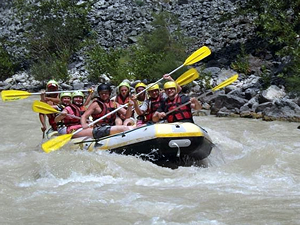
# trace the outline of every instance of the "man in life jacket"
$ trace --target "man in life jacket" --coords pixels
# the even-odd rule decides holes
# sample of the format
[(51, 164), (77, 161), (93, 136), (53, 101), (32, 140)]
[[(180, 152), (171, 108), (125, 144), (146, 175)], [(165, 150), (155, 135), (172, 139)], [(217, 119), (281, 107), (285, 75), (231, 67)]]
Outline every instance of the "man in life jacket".
[[(164, 84), (164, 89), (167, 96), (167, 97), (158, 109), (154, 114), (152, 118), (153, 122), (157, 122), (161, 119), (163, 119), (166, 117), (167, 121), (171, 123), (172, 122), (179, 122), (177, 121), (186, 122), (190, 122), (194, 123), (192, 114), (191, 109), (200, 110), (202, 107), (199, 101), (195, 98), (191, 98), (191, 99), (187, 96), (185, 95), (177, 94), (177, 86), (176, 82), (172, 81), (169, 81)], [(190, 104), (183, 106), (171, 113), (167, 115), (165, 114), (168, 112), (185, 103), (190, 101)]]
[[(81, 118), (81, 122), (84, 134), (84, 136), (94, 137), (96, 139), (113, 134), (126, 131), (133, 129), (132, 126), (119, 125), (115, 125), (116, 113), (109, 114), (116, 109), (120, 107), (120, 105), (114, 101), (109, 99), (112, 91), (110, 85), (106, 84), (100, 84), (97, 89), (99, 97), (96, 98), (90, 105), (86, 111)], [(126, 118), (130, 118), (132, 111), (132, 104), (130, 104), (127, 110), (121, 107), (118, 111), (123, 114)], [(103, 118), (95, 124), (93, 128), (89, 127), (87, 122), (88, 116), (92, 116), (94, 121), (100, 118)]]
[(138, 116), (137, 124), (138, 126), (142, 124), (144, 124), (148, 122), (152, 122), (152, 117), (153, 115), (157, 110), (163, 101), (164, 99), (160, 93), (158, 84), (150, 84), (149, 83), (147, 93), (148, 91), (149, 98), (144, 101), (140, 107), (137, 99), (135, 95), (132, 98), (134, 105), (135, 110)]
[[(152, 83), (147, 86), (147, 90), (149, 98), (145, 100), (141, 106), (138, 105), (137, 99), (133, 95), (132, 99), (134, 103), (134, 108), (140, 119), (139, 121), (138, 119), (137, 125), (154, 122), (152, 120), (153, 115), (158, 109), (163, 102), (164, 102), (165, 98), (161, 92), (158, 84), (154, 84)], [(174, 81), (172, 77), (170, 75), (166, 74), (163, 77), (165, 80)], [(181, 91), (181, 87), (177, 84), (177, 93)]]
[[(115, 101), (116, 102), (120, 105), (124, 105), (128, 103), (129, 103), (130, 97), (130, 86), (127, 82), (123, 81), (123, 82), (119, 84), (118, 89), (119, 94), (116, 96)], [(115, 123), (117, 125), (126, 125), (126, 126), (135, 124), (135, 119), (133, 118), (134, 112), (133, 110), (132, 113), (132, 117), (127, 119), (125, 117), (125, 115), (124, 115), (120, 112), (117, 113)], [(127, 109), (129, 107), (124, 107), (124, 109)]]
[[(59, 95), (58, 93), (48, 94), (46, 96), (45, 91), (42, 91), (41, 97), (41, 101), (46, 103), (52, 106), (56, 105), (60, 102)], [(53, 92), (58, 91), (58, 84), (55, 80), (51, 80), (47, 83), (46, 87), (46, 91), (49, 92)], [(48, 120), (51, 127), (53, 131), (55, 131), (57, 130), (57, 126), (54, 120), (56, 115), (54, 114), (47, 114)], [(41, 129), (43, 133), (45, 132), (47, 128), (46, 123), (46, 115), (40, 113), (39, 116), (40, 121), (42, 126)]]
[[(81, 124), (80, 119), (81, 115), (85, 112), (86, 109), (84, 105), (84, 94), (80, 91), (76, 91), (72, 93), (72, 104), (67, 105), (63, 110), (61, 114), (60, 114), (55, 118), (55, 122), (58, 123), (62, 120), (62, 126), (59, 127), (58, 132), (60, 134), (68, 134), (73, 132), (77, 130), (82, 127)], [(72, 136), (75, 138), (81, 136), (85, 136), (80, 132)]]

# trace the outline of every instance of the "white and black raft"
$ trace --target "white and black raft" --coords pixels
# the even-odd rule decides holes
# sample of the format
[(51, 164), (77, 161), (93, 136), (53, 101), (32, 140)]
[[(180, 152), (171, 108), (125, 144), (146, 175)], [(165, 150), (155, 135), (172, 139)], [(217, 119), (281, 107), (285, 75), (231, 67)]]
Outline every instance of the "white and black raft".
[(160, 166), (175, 168), (179, 166), (207, 166), (206, 158), (209, 156), (214, 145), (208, 134), (204, 129), (193, 123), (185, 122), (177, 122), (175, 123), (160, 123), (143, 126), (129, 131), (112, 135), (96, 140), (74, 139), (72, 143), (79, 144), (81, 148), (90, 151), (101, 150), (105, 150), (119, 154), (135, 156), (152, 162)]

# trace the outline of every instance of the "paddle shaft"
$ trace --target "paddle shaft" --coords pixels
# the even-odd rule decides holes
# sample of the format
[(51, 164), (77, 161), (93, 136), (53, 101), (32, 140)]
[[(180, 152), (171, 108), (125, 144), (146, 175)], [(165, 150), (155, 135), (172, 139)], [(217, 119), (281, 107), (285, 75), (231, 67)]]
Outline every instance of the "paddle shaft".
[[(71, 92), (73, 91), (64, 90), (66, 91), (57, 91), (49, 92), (45, 92), (45, 94), (55, 94), (60, 93)], [(39, 93), (29, 93), (33, 95), (38, 95), (43, 94), (41, 92)], [(75, 91), (87, 92), (90, 90), (77, 90)]]

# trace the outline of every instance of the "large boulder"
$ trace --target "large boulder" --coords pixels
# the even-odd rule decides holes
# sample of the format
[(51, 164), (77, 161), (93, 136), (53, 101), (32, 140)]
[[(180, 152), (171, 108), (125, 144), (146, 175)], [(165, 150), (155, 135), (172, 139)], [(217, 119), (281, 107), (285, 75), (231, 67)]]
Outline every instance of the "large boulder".
[(214, 103), (211, 108), (211, 113), (212, 115), (216, 115), (217, 112), (224, 107), (228, 110), (231, 110), (238, 113), (239, 109), (245, 104), (247, 103), (247, 100), (237, 97), (238, 96), (220, 94), (214, 99)]
[(267, 107), (263, 110), (263, 119), (267, 121), (279, 120), (284, 121), (296, 122), (300, 122), (300, 108), (297, 104), (292, 101), (288, 99), (283, 99), (279, 100), (275, 100), (273, 106)]

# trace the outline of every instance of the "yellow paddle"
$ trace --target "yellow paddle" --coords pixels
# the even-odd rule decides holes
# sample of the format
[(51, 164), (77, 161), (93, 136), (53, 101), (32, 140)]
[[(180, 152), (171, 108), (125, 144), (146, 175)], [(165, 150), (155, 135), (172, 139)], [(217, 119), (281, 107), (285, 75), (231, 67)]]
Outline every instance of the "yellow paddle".
[[(4, 102), (9, 101), (14, 101), (27, 98), (28, 97), (32, 95), (39, 95), (42, 93), (31, 93), (26, 91), (18, 90), (3, 90), (1, 93), (1, 97)], [(65, 91), (59, 91), (49, 92), (45, 92), (45, 94), (53, 94), (57, 93), (72, 92), (72, 90), (67, 90)], [(79, 91), (86, 92), (90, 90), (88, 90), (81, 90)]]
[[(53, 108), (53, 107), (46, 103), (36, 100), (35, 100), (32, 105), (32, 110), (35, 112), (45, 114), (51, 114), (56, 113), (61, 114), (61, 112)], [(68, 116), (73, 118), (80, 119), (80, 117), (70, 114), (65, 114)]]
[[(198, 99), (211, 92), (217, 91), (218, 90), (232, 83), (237, 80), (238, 76), (238, 74), (236, 74), (234, 75), (228, 79), (222, 82), (218, 85), (210, 90), (206, 93), (203, 94), (198, 97)], [(168, 115), (173, 112), (181, 108), (182, 107), (191, 103), (190, 101), (187, 102), (181, 105), (166, 113), (166, 115)]]
[[(70, 134), (65, 134), (50, 140), (42, 144), (42, 149), (47, 153), (57, 150), (63, 146), (71, 140), (72, 136), (78, 133), (84, 129), (82, 128), (81, 128)], [(183, 64), (171, 72), (170, 71), (169, 75), (186, 65), (191, 65), (201, 60), (211, 54), (211, 52), (209, 48), (205, 46), (199, 49), (193, 53), (185, 60), (184, 64)], [(89, 125), (90, 127), (95, 124), (112, 114), (115, 113), (122, 108), (126, 107), (129, 103), (126, 104), (121, 106), (107, 114), (90, 123)], [(186, 79), (181, 78), (188, 75), (190, 81), (194, 76), (189, 75), (191, 73), (185, 73), (177, 79), (183, 79), (186, 83)], [(137, 96), (141, 94), (151, 87), (152, 86), (161, 81), (163, 77), (156, 82), (146, 88), (142, 91), (137, 94)], [(194, 74), (196, 72), (192, 70)]]
[(178, 78), (176, 79), (176, 83), (181, 86), (185, 85), (198, 78), (199, 78), (199, 74), (198, 71), (194, 68), (192, 68), (190, 69), (183, 74)]

